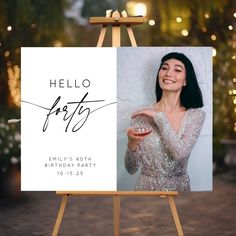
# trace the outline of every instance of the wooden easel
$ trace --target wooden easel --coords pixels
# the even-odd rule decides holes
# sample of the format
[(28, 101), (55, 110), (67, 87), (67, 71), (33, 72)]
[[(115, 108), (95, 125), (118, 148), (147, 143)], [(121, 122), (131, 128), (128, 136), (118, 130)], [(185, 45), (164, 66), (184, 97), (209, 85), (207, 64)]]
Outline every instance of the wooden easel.
[[(171, 192), (161, 191), (102, 191), (57, 191), (56, 194), (62, 196), (62, 199), (53, 231), (52, 236), (57, 236), (59, 231), (60, 226), (64, 213), (67, 202), (69, 196), (113, 196), (113, 212), (114, 232), (114, 236), (119, 236), (120, 212), (120, 200), (121, 196), (123, 197), (136, 196), (158, 196), (162, 198), (167, 198), (171, 210), (175, 225), (177, 230), (178, 236), (183, 236), (182, 226), (181, 226), (177, 211), (174, 200), (174, 197), (178, 195), (178, 192), (174, 191)], [(144, 22), (144, 17), (128, 17), (124, 10), (121, 15), (117, 10), (112, 13), (111, 9), (106, 11), (106, 17), (90, 17), (90, 24), (102, 24), (102, 28), (100, 34), (97, 45), (97, 47), (102, 47), (107, 29), (110, 24), (112, 27), (112, 47), (119, 47), (121, 43), (120, 38), (120, 25), (126, 25), (127, 29), (130, 40), (133, 47), (137, 46), (134, 35), (132, 30), (131, 25), (140, 24)]]
[(135, 25), (144, 23), (144, 19), (142, 16), (134, 17), (127, 17), (127, 15), (126, 11), (122, 11), (121, 16), (120, 14), (117, 10), (112, 13), (112, 10), (107, 10), (106, 13), (106, 17), (91, 17), (90, 20), (90, 24), (102, 24), (102, 28), (99, 37), (97, 45), (97, 47), (102, 47), (107, 29), (107, 28), (110, 24), (112, 27), (112, 47), (120, 47), (121, 42), (120, 37), (121, 39), (120, 32), (121, 28), (120, 30), (121, 25), (125, 25), (131, 42), (132, 47), (137, 47), (136, 41), (132, 30), (131, 25)]

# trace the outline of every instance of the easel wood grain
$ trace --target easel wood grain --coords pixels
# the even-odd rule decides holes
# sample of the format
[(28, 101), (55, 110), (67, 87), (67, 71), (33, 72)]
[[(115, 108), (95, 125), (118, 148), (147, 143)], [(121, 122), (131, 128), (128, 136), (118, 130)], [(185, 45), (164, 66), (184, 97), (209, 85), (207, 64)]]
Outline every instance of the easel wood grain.
[(137, 45), (131, 26), (131, 25), (140, 24), (144, 23), (144, 18), (140, 16), (136, 17), (128, 17), (126, 12), (122, 10), (121, 16), (120, 14), (117, 10), (112, 13), (112, 11), (111, 10), (107, 10), (106, 15), (106, 17), (91, 17), (90, 20), (90, 24), (101, 24), (102, 26), (99, 37), (97, 45), (97, 47), (102, 47), (109, 24), (112, 28), (112, 47), (120, 47), (121, 43), (121, 25), (124, 25), (127, 29), (128, 34), (132, 47), (136, 47)]
[(52, 236), (57, 236), (59, 231), (59, 226), (60, 228), (61, 223), (64, 213), (65, 208), (68, 198), (69, 195), (68, 194), (64, 194), (62, 197), (62, 199), (61, 204), (59, 209), (58, 214), (55, 225), (53, 231)]
[[(121, 197), (140, 196), (158, 196), (162, 198), (167, 198), (168, 200), (178, 235), (179, 236), (184, 236), (182, 229), (175, 204), (174, 197), (178, 195), (178, 192), (174, 191), (110, 191), (57, 191), (56, 194), (58, 195), (62, 195), (62, 199), (58, 214), (55, 225), (53, 231), (52, 236), (57, 236), (58, 234), (61, 223), (65, 209), (67, 201), (69, 196), (113, 196), (113, 214), (114, 232), (114, 236), (119, 236), (120, 218), (120, 205)], [(124, 11), (120, 14), (117, 10), (113, 12), (110, 10), (106, 10), (106, 17), (90, 17), (90, 24), (102, 24), (102, 28), (98, 40), (97, 47), (102, 47), (108, 26), (108, 25), (112, 25), (112, 47), (120, 47), (121, 43), (121, 39), (120, 26), (125, 25), (127, 29), (128, 35), (131, 42), (132, 47), (137, 47), (136, 41), (132, 30), (131, 25), (140, 24), (144, 22), (144, 17), (127, 17), (127, 13)]]

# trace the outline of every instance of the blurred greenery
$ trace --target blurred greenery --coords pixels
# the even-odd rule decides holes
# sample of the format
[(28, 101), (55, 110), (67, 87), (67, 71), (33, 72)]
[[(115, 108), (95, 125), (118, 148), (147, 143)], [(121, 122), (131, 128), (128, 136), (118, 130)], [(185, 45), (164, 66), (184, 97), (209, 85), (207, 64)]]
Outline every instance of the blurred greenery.
[[(215, 48), (218, 54), (213, 58), (214, 70), (214, 105), (214, 158), (217, 162), (222, 164), (224, 149), (221, 143), (222, 138), (236, 139), (236, 133), (233, 128), (236, 119), (232, 99), (235, 96), (229, 96), (229, 91), (234, 89), (235, 85), (231, 80), (236, 77), (235, 57), (236, 41), (236, 19), (233, 15), (236, 11), (236, 4), (235, 0), (217, 0), (213, 1), (209, 0), (202, 1), (196, 0), (158, 0), (142, 0), (144, 1), (133, 0), (134, 3), (145, 3), (147, 8), (147, 22), (142, 25), (134, 27), (135, 36), (139, 46), (211, 46)], [(0, 113), (1, 121), (0, 125), (6, 125), (9, 118), (20, 118), (20, 107), (15, 103), (9, 83), (9, 73), (8, 69), (15, 71), (14, 66), (20, 66), (20, 47), (29, 47), (36, 46), (40, 47), (49, 46), (95, 46), (100, 30), (100, 26), (90, 26), (87, 19), (91, 16), (104, 16), (106, 9), (115, 9), (124, 10), (128, 1), (122, 0), (106, 0), (102, 1), (82, 0), (7, 0), (9, 1), (0, 0)], [(6, 138), (12, 136), (13, 130), (4, 130), (4, 134), (0, 137), (2, 141), (0, 144), (1, 150), (5, 150), (9, 140)], [(122, 44), (125, 46), (131, 46), (126, 32), (122, 28)], [(0, 166), (2, 161), (8, 158), (9, 162), (14, 153), (8, 156), (1, 152), (0, 157)], [(15, 92), (20, 91), (20, 79), (16, 74), (14, 78), (18, 84)], [(182, 28), (188, 30), (188, 36), (184, 37), (181, 32)], [(110, 39), (106, 36), (105, 46), (110, 46)], [(152, 26), (147, 23), (151, 18), (156, 24)], [(181, 17), (181, 23), (176, 20), (177, 17)], [(233, 30), (229, 30), (228, 25), (233, 26)], [(215, 35), (216, 40), (212, 40), (212, 35)], [(0, 127), (0, 133), (3, 132), (3, 127)]]
[(19, 165), (20, 163), (20, 149), (21, 143), (20, 128), (18, 124), (7, 125), (9, 124), (7, 123), (6, 123), (4, 119), (0, 119), (0, 143), (1, 147), (0, 151), (1, 161), (1, 167), (3, 172), (6, 172), (10, 165)]

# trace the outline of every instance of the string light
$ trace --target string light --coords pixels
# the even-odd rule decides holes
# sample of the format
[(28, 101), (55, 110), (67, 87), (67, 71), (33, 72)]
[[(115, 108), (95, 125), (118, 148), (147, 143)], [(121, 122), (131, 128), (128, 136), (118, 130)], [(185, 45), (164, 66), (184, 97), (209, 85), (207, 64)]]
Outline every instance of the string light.
[(234, 88), (233, 93), (235, 96), (236, 94), (236, 90)]
[(7, 28), (8, 31), (11, 31), (12, 30), (12, 26), (9, 25)]
[(236, 83), (236, 78), (233, 78), (233, 83)]
[(236, 56), (234, 54), (232, 57), (232, 60), (235, 60), (236, 58)]
[(9, 57), (10, 53), (9, 51), (5, 51), (4, 54), (5, 57)]
[(18, 65), (14, 65), (13, 67), (9, 65), (7, 69), (8, 77), (8, 83), (10, 94), (12, 98), (15, 105), (19, 107), (20, 107), (20, 69)]
[(182, 35), (186, 37), (187, 35), (188, 37), (189, 32), (187, 31), (189, 30), (183, 29), (181, 32)]
[(229, 92), (229, 95), (231, 95), (233, 94), (232, 90), (229, 90), (228, 94)]
[(217, 54), (217, 51), (214, 47), (212, 50), (212, 54), (214, 58)]
[(138, 3), (134, 1), (129, 1), (129, 3), (128, 1), (126, 5), (128, 12), (129, 12), (133, 15), (139, 15), (146, 16), (147, 12), (147, 7), (145, 3), (139, 2)]
[(215, 41), (216, 39), (216, 35), (214, 34), (211, 35), (211, 40)]
[(234, 98), (233, 103), (236, 104), (236, 98)]
[(176, 22), (180, 23), (181, 21), (182, 23), (182, 18), (180, 17), (176, 17)]
[(206, 19), (209, 19), (210, 15), (207, 13), (205, 13), (204, 16)]
[(229, 25), (228, 28), (229, 30), (233, 30), (233, 26), (231, 25)]
[(20, 52), (20, 48), (16, 48), (15, 51), (16, 54), (19, 54)]
[(136, 3), (134, 7), (134, 10), (137, 16), (138, 15), (146, 16), (147, 12), (147, 7), (145, 3)]
[(58, 40), (56, 40), (53, 42), (53, 46), (56, 47), (62, 47), (62, 42)]
[(236, 12), (234, 12), (233, 16), (236, 18)]
[(150, 21), (148, 22), (150, 26), (154, 26), (156, 22), (154, 21), (156, 20), (150, 19), (152, 20), (148, 20)]
[(203, 27), (201, 28), (202, 32), (207, 32), (207, 28), (205, 27)]

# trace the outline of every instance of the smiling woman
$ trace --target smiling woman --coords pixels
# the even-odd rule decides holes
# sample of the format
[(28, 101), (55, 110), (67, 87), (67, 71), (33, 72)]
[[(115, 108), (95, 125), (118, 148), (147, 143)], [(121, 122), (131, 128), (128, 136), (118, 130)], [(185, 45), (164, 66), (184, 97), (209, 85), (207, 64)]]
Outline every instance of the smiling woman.
[(161, 84), (164, 90), (164, 87), (166, 90), (173, 91), (177, 90), (177, 91), (181, 92), (182, 88), (182, 86), (186, 86), (186, 72), (184, 64), (182, 62), (175, 59), (170, 59), (165, 62), (162, 65), (159, 72), (159, 84)]
[[(195, 72), (191, 61), (182, 53), (171, 52), (167, 54), (162, 58), (160, 66), (158, 70), (156, 82), (156, 102), (150, 106), (142, 108), (132, 114), (132, 126), (127, 129), (128, 145), (125, 156), (125, 168), (130, 174), (134, 174), (141, 166), (141, 173), (136, 183), (135, 190), (148, 191), (190, 191), (190, 179), (187, 172), (188, 161), (192, 150), (197, 141), (205, 119), (205, 113), (201, 108), (203, 105), (202, 94), (198, 84)], [(146, 135), (136, 134), (137, 127), (144, 131)], [(146, 132), (147, 129), (152, 132)]]

